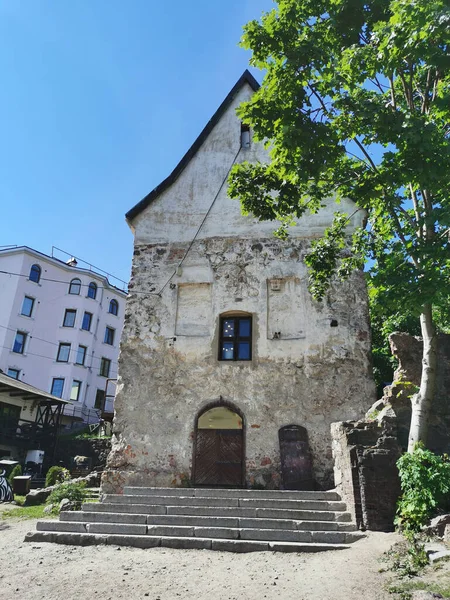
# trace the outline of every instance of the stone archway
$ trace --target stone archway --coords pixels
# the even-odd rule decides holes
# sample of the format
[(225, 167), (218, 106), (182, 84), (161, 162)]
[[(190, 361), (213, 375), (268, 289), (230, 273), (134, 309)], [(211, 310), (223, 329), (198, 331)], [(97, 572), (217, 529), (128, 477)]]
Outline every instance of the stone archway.
[(244, 428), (243, 417), (237, 409), (231, 405), (222, 403), (207, 406), (197, 417), (195, 427), (194, 455), (193, 466), (193, 484), (197, 486), (232, 487), (242, 487), (244, 483), (244, 467), (245, 459)]

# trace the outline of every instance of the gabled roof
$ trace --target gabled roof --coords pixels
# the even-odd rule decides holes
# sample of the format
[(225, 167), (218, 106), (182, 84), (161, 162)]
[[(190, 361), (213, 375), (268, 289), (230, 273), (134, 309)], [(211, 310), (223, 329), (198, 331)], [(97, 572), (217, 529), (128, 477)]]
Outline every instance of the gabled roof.
[(195, 141), (169, 176), (164, 180), (137, 204), (130, 210), (126, 214), (126, 219), (129, 223), (144, 210), (146, 209), (149, 204), (171, 185), (173, 184), (199, 149), (205, 140), (232, 102), (238, 93), (245, 84), (249, 84), (251, 88), (255, 91), (259, 90), (260, 85), (247, 69), (239, 79)]

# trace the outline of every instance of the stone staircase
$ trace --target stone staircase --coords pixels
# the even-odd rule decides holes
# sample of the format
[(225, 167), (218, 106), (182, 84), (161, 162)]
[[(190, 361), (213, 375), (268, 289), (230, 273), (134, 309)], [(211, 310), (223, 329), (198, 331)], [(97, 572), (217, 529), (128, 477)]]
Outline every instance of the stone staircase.
[(365, 536), (355, 526), (344, 504), (335, 492), (245, 490), (239, 489), (163, 488), (126, 487), (123, 495), (104, 495), (101, 503), (84, 503), (81, 511), (61, 512), (59, 521), (38, 521), (36, 532), (28, 533), (25, 540), (35, 542), (52, 542), (77, 545), (106, 544), (147, 548), (160, 546), (173, 548), (204, 549), (239, 552), (262, 551), (309, 552), (347, 548), (349, 544)]

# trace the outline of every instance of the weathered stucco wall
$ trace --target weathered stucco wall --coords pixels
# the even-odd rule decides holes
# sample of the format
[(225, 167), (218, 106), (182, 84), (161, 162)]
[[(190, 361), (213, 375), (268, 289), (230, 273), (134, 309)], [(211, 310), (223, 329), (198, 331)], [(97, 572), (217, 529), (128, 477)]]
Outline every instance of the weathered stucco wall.
[[(366, 289), (362, 273), (355, 273), (347, 283), (336, 285), (323, 304), (314, 303), (307, 290), (307, 274), (303, 259), (312, 239), (329, 224), (336, 206), (330, 202), (318, 215), (309, 215), (290, 231), (291, 237), (284, 243), (271, 235), (276, 224), (259, 222), (240, 213), (239, 203), (229, 199), (223, 182), (240, 146), (240, 123), (235, 114), (236, 105), (250, 96), (251, 89), (244, 86), (190, 163), (176, 181), (134, 219), (135, 243), (132, 276), (121, 345), (113, 444), (103, 482), (104, 491), (120, 490), (124, 484), (183, 485), (190, 481), (196, 417), (204, 407), (221, 399), (235, 406), (243, 416), (245, 436), (246, 485), (280, 486), (279, 428), (293, 423), (307, 428), (312, 453), (314, 476), (319, 487), (333, 486), (330, 424), (335, 421), (360, 418), (375, 398), (369, 358), (370, 346)], [(220, 314), (238, 310), (253, 315), (253, 356), (250, 362), (226, 362), (218, 360)], [(267, 152), (254, 143), (249, 150), (241, 150), (237, 160), (267, 160)], [(363, 216), (349, 200), (338, 207), (353, 214), (351, 224), (359, 223)], [(195, 235), (208, 210), (212, 209), (191, 247)], [(189, 250), (181, 269), (176, 269)]]

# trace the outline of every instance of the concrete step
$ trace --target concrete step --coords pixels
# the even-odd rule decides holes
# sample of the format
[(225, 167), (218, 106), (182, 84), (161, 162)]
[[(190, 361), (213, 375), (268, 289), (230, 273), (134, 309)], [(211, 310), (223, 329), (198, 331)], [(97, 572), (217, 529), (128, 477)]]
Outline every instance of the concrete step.
[(126, 486), (124, 489), (124, 495), (161, 496), (201, 497), (218, 498), (241, 498), (264, 499), (276, 499), (319, 500), (338, 501), (341, 499), (336, 491), (303, 491), (281, 490), (263, 490), (241, 489), (192, 488), (163, 488)]
[(341, 511), (324, 511), (257, 508), (221, 507), (195, 506), (171, 506), (144, 504), (133, 504), (110, 502), (105, 500), (103, 503), (93, 504), (83, 504), (83, 510), (87, 511), (125, 513), (132, 513), (152, 515), (173, 515), (225, 517), (269, 518), (280, 519), (307, 520), (348, 522), (352, 520), (349, 513)]
[(258, 541), (266, 542), (271, 541), (310, 543), (345, 544), (354, 542), (365, 535), (359, 532), (331, 531), (304, 531), (300, 530), (247, 528), (213, 527), (209, 526), (205, 527), (162, 525), (152, 525), (125, 523), (104, 523), (72, 521), (37, 521), (37, 531), (64, 532), (106, 534), (139, 535), (150, 535), (154, 537), (177, 537), (227, 539)]
[(329, 531), (354, 531), (356, 526), (352, 523), (341, 523), (334, 521), (305, 521), (282, 519), (248, 518), (230, 517), (207, 517), (183, 515), (151, 515), (131, 513), (116, 513), (84, 511), (65, 511), (60, 514), (60, 521), (99, 523), (141, 524), (154, 525), (212, 527), (282, 529)]
[(315, 543), (239, 540), (230, 539), (190, 537), (178, 536), (173, 537), (167, 536), (84, 533), (56, 531), (38, 531), (26, 534), (25, 541), (37, 543), (47, 542), (76, 545), (98, 545), (103, 544), (125, 546), (131, 546), (141, 548), (163, 547), (185, 549), (204, 549), (220, 551), (241, 552), (264, 551), (297, 552), (313, 552), (345, 549), (350, 547), (346, 544), (334, 543)]
[(105, 495), (103, 499), (104, 503), (138, 504), (172, 506), (198, 506), (231, 508), (235, 507), (246, 508), (271, 508), (275, 509), (329, 511), (345, 511), (346, 507), (344, 502), (339, 501), (284, 499), (262, 499), (250, 497), (249, 498), (213, 497), (171, 496), (154, 495), (150, 496), (140, 495)]

